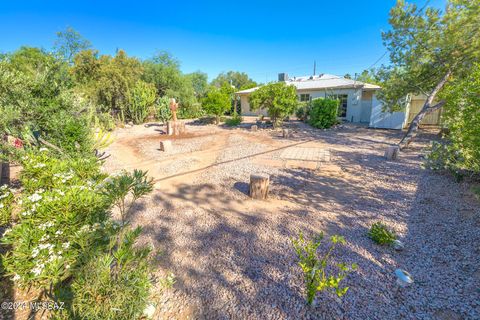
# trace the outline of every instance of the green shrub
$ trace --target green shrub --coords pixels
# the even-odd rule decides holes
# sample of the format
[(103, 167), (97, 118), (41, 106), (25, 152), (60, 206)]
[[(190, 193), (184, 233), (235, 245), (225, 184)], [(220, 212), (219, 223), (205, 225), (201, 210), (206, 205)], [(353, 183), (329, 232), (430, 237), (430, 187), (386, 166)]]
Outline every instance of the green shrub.
[(110, 246), (109, 252), (101, 254), (81, 268), (71, 286), (72, 292), (71, 310), (74, 318), (97, 320), (110, 319), (138, 319), (141, 315), (146, 306), (150, 288), (148, 256), (149, 249), (141, 247), (133, 247), (142, 229), (138, 228), (134, 230), (129, 230)]
[(225, 124), (228, 126), (238, 126), (243, 120), (243, 118), (238, 114), (234, 114), (233, 116), (227, 119), (226, 118)]
[(300, 260), (298, 263), (302, 270), (304, 275), (305, 287), (308, 304), (312, 304), (314, 300), (316, 293), (326, 290), (332, 291), (339, 297), (343, 296), (348, 291), (349, 287), (340, 287), (340, 284), (350, 272), (357, 269), (357, 265), (353, 263), (350, 267), (344, 263), (340, 263), (336, 264), (337, 272), (330, 271), (329, 275), (326, 269), (330, 270), (331, 260), (331, 256), (334, 250), (337, 245), (346, 243), (343, 237), (335, 235), (330, 238), (331, 246), (321, 258), (317, 258), (317, 252), (323, 238), (323, 234), (321, 234), (314, 240), (306, 240), (300, 232), (299, 239), (292, 239), (293, 246)]
[(188, 105), (180, 104), (180, 105), (177, 111), (177, 117), (180, 119), (195, 119), (204, 116), (205, 114), (204, 110), (202, 109), (202, 105), (199, 103), (193, 103)]
[[(129, 224), (119, 225), (112, 220), (110, 214), (113, 206), (120, 205), (120, 210), (127, 208), (127, 197), (133, 202), (151, 190), (151, 185), (144, 172), (136, 171), (132, 174), (124, 172), (117, 176), (110, 178), (101, 173), (98, 162), (88, 159), (70, 159), (64, 160), (51, 157), (48, 150), (42, 148), (39, 152), (26, 154), (22, 159), (23, 170), (20, 177), (24, 190), (18, 202), (20, 212), (17, 223), (5, 232), (1, 242), (13, 248), (2, 257), (3, 267), (7, 274), (20, 286), (32, 286), (43, 290), (44, 294), (53, 299), (67, 302), (67, 308), (57, 317), (68, 319), (132, 319), (143, 309), (150, 285), (148, 275), (147, 249), (132, 247), (141, 230), (129, 231)], [(116, 316), (108, 317), (109, 312), (115, 312)]]
[(216, 120), (217, 125), (220, 121), (220, 117), (222, 116), (230, 109), (231, 105), (230, 96), (226, 93), (216, 88), (211, 88), (207, 93), (206, 97), (202, 99), (202, 106), (206, 113), (210, 115), (214, 115)]
[(384, 224), (380, 222), (375, 222), (371, 227), (368, 233), (368, 236), (376, 243), (382, 245), (391, 244), (396, 240), (396, 236), (394, 232), (388, 229), (388, 227)]
[(338, 123), (337, 116), (339, 104), (338, 100), (327, 99), (323, 98), (317, 98), (312, 100), (311, 104), (311, 108), (309, 114), (309, 124), (317, 128), (329, 128)]
[(310, 102), (299, 102), (296, 109), (295, 114), (298, 120), (305, 121), (307, 120), (308, 115), (309, 111), (308, 109), (310, 104), (308, 103)]
[(21, 176), (21, 180), (25, 187), (20, 203), (20, 213), (18, 217), (18, 223), (6, 234), (2, 240), (6, 245), (11, 245), (13, 249), (5, 255), (3, 261), (5, 269), (22, 286), (32, 285), (45, 288), (59, 283), (73, 274), (83, 256), (96, 248), (101, 247), (106, 235), (109, 203), (107, 198), (101, 195), (95, 190), (98, 181), (94, 178), (102, 176), (97, 170), (96, 175), (91, 175), (92, 179), (83, 179), (75, 172), (79, 169), (78, 162), (61, 161), (56, 159), (50, 160), (44, 151), (38, 156), (26, 156), (23, 161), (24, 169)]
[(14, 195), (12, 191), (7, 185), (2, 185), (4, 186), (0, 186), (0, 226), (3, 226), (9, 224), (11, 220), (14, 201)]
[(479, 109), (480, 101), (480, 97), (478, 89), (480, 86), (480, 63), (477, 63), (472, 69), (470, 74), (465, 77), (453, 79), (445, 88), (439, 96), (447, 102), (443, 108), (442, 117), (443, 125), (447, 127), (449, 132), (448, 136), (443, 137), (442, 142), (434, 142), (431, 151), (428, 156), (426, 166), (434, 170), (445, 170), (450, 171), (460, 178), (464, 175), (480, 174), (480, 114)]

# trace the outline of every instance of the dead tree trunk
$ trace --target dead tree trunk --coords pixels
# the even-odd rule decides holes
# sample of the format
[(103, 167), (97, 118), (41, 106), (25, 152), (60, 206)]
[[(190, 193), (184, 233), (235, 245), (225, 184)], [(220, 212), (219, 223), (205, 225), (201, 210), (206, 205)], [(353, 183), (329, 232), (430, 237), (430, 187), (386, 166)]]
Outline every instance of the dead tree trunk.
[(446, 103), (443, 100), (436, 104), (432, 106), (433, 101), (438, 93), (443, 87), (446, 83), (451, 75), (452, 72), (449, 70), (433, 90), (428, 97), (424, 105), (420, 111), (415, 117), (410, 124), (408, 129), (406, 133), (398, 145), (401, 150), (407, 147), (416, 136), (417, 134), (420, 123), (426, 115), (442, 107)]

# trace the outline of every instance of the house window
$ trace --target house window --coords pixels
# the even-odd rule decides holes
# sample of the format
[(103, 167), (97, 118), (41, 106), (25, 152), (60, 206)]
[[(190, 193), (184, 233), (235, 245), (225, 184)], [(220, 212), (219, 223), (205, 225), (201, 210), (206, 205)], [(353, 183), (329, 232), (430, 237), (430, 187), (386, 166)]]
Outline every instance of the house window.
[(337, 99), (340, 101), (339, 106), (338, 112), (338, 116), (342, 118), (346, 118), (348, 101), (348, 95), (344, 94), (332, 94), (327, 96), (329, 97), (327, 98), (333, 99)]
[(300, 94), (299, 96), (299, 100), (302, 102), (306, 102), (310, 101), (310, 94)]

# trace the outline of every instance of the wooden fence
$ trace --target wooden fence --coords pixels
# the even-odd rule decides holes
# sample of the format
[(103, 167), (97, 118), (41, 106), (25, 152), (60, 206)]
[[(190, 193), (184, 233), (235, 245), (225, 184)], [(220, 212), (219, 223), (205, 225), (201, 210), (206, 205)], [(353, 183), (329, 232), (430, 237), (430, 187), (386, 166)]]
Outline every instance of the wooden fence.
[[(407, 127), (413, 119), (419, 112), (423, 106), (425, 102), (425, 98), (421, 98), (413, 97), (410, 103), (407, 121)], [(425, 117), (420, 124), (422, 126), (441, 126), (441, 119), (442, 109), (438, 109), (431, 113), (426, 116)]]

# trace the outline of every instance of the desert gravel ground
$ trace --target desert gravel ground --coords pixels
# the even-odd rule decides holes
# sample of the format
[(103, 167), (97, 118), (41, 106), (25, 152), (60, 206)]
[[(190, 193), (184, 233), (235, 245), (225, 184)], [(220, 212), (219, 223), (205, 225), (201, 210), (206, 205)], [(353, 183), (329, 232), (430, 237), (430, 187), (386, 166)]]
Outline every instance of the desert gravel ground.
[[(291, 123), (294, 133), (291, 139), (281, 139), (281, 132), (272, 130), (229, 129), (209, 126), (186, 126), (193, 135), (173, 142), (177, 148), (169, 155), (156, 150), (159, 139), (165, 139), (158, 129), (138, 126), (114, 132), (118, 140), (108, 149), (112, 154), (104, 168), (108, 171), (137, 167), (148, 170), (156, 180), (156, 191), (139, 203), (131, 219), (134, 224), (144, 226), (142, 242), (151, 244), (163, 254), (155, 261), (155, 272), (159, 277), (173, 271), (177, 279), (174, 287), (159, 292), (155, 317), (159, 319), (480, 319), (480, 204), (471, 196), (467, 183), (457, 183), (451, 177), (431, 172), (422, 168), (424, 149), (433, 135), (425, 132), (397, 161), (386, 161), (383, 157), (384, 150), (401, 136), (399, 132), (347, 126), (325, 131), (311, 129), (303, 124)], [(336, 251), (333, 261), (359, 264), (358, 270), (348, 276), (344, 283), (351, 288), (341, 300), (328, 293), (319, 293), (316, 306), (308, 307), (304, 299), (303, 280), (290, 239), (300, 232), (311, 237), (323, 231), (327, 236), (337, 234), (344, 236), (348, 243)], [(282, 151), (292, 145), (330, 150), (333, 159), (312, 169), (311, 163), (287, 161), (281, 158)], [(399, 235), (406, 247), (402, 252), (376, 245), (365, 234), (375, 221), (383, 221)], [(258, 172), (271, 174), (271, 198), (266, 201), (253, 201), (247, 195), (249, 174)], [(398, 288), (394, 272), (399, 267), (411, 273), (415, 281), (409, 288)]]

